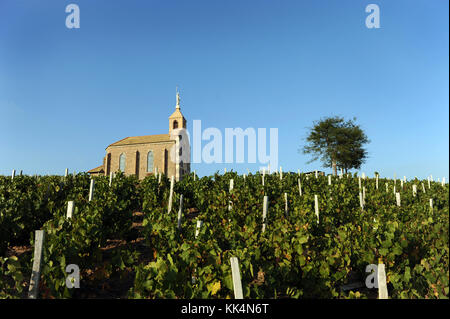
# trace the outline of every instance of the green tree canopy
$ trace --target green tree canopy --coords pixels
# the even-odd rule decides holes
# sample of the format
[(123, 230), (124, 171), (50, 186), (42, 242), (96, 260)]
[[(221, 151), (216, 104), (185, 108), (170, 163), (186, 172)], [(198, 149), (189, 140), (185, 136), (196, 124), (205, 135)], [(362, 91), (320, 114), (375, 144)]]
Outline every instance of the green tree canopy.
[(359, 126), (355, 124), (356, 118), (346, 121), (342, 117), (327, 117), (313, 123), (313, 127), (310, 129), (309, 134), (306, 139), (306, 143), (302, 150), (304, 154), (310, 154), (314, 157), (307, 163), (310, 163), (319, 159), (322, 161), (324, 167), (328, 167), (332, 168), (335, 175), (337, 174), (337, 168), (341, 168), (346, 172), (352, 168), (359, 169), (367, 157), (367, 152), (363, 146), (369, 141), (363, 130)]

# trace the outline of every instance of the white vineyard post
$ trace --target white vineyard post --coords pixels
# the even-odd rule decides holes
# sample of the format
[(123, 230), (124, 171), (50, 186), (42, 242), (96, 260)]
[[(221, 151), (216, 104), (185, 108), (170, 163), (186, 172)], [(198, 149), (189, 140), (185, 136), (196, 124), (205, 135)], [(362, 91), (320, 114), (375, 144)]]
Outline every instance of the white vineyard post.
[(317, 217), (317, 224), (319, 224), (319, 208), (318, 199), (318, 195), (314, 195), (315, 205), (315, 213)]
[(68, 168), (66, 168), (65, 171), (65, 176), (63, 177), (67, 178), (68, 174)]
[(427, 178), (428, 182), (428, 188), (430, 189), (431, 188), (430, 181), (430, 177)]
[(168, 209), (168, 213), (170, 213), (172, 209), (173, 192), (174, 182), (174, 176), (171, 176), (171, 180), (169, 196)]
[(426, 193), (425, 187), (423, 183), (422, 184), (421, 182), (422, 186), (423, 193)]
[(401, 188), (403, 191), (403, 180), (400, 180), (401, 184)]
[(396, 194), (396, 186), (394, 185), (393, 189), (393, 193)]
[(266, 224), (266, 219), (268, 207), (268, 196), (266, 195), (264, 196), (263, 207), (263, 223), (262, 232), (265, 232)]
[(377, 269), (378, 292), (378, 298), (381, 299), (388, 299), (388, 294), (386, 280), (385, 265), (383, 264), (378, 264)]
[(366, 193), (365, 190), (365, 186), (363, 186), (363, 194), (362, 192), (363, 196), (362, 199), (363, 197), (363, 203), (365, 206), (365, 196), (366, 198), (365, 193)]
[(433, 211), (433, 200), (434, 199), (430, 198), (429, 203), (431, 211)]
[(388, 193), (388, 183), (385, 183), (386, 189), (386, 193)]
[(363, 197), (361, 192), (359, 192), (360, 206), (362, 210), (364, 210), (364, 206)]
[(264, 184), (265, 178), (265, 168), (263, 168), (262, 182), (262, 186), (266, 185)]
[(113, 175), (113, 172), (110, 172), (109, 183), (110, 188), (112, 184)]
[(195, 234), (195, 238), (197, 238), (199, 234), (201, 226), (202, 226), (203, 222), (204, 221), (198, 220), (197, 221), (196, 230)]
[(67, 211), (66, 216), (66, 218), (72, 218), (73, 213), (74, 209), (74, 201), (68, 201)]
[(89, 198), (89, 200), (90, 202), (93, 198), (94, 188), (94, 180), (92, 177), (90, 183)]
[(243, 175), (244, 181), (245, 183), (246, 178), (246, 174), (245, 173)]
[(39, 281), (40, 277), (41, 267), (43, 256), (43, 248), (45, 237), (44, 230), (35, 230), (34, 257), (31, 277), (30, 279), (29, 292), (28, 297), (31, 299), (37, 299), (39, 292)]
[(366, 177), (364, 171), (362, 174), (362, 179), (365, 179)]
[(177, 228), (180, 229), (181, 227), (182, 212), (183, 208), (183, 196), (181, 193), (180, 198), (180, 205), (178, 213), (177, 224)]
[(328, 185), (331, 186), (331, 175), (328, 175)]
[[(229, 191), (230, 195), (232, 190), (233, 190), (234, 186), (234, 179), (230, 179)], [(229, 212), (232, 208), (232, 201), (230, 200), (229, 203), (228, 210)]]
[(443, 177), (442, 182), (442, 187), (446, 186), (445, 185), (445, 177)]
[(193, 171), (194, 175), (193, 178), (195, 182), (196, 180), (196, 171), (195, 170)]
[(299, 191), (299, 195), (302, 196), (302, 191), (300, 178), (298, 178), (298, 185)]
[(12, 170), (11, 180), (13, 180), (15, 176), (15, 172), (16, 173), (15, 169)]
[(401, 201), (400, 194), (398, 191), (396, 194), (396, 202), (398, 207), (402, 206), (401, 205)]
[(359, 188), (361, 191), (361, 177), (358, 177), (358, 182)]
[(412, 187), (413, 197), (416, 197), (417, 191), (417, 185), (414, 184)]
[(318, 173), (316, 169), (315, 171), (315, 177), (317, 180), (318, 177)]
[(158, 179), (158, 184), (161, 184), (162, 174), (163, 173), (159, 172)]
[(232, 272), (233, 288), (235, 299), (243, 299), (243, 296), (241, 279), (239, 267), (239, 262), (237, 258), (235, 257), (231, 257), (230, 260), (231, 268)]
[(287, 217), (288, 213), (288, 204), (287, 193), (284, 193), (285, 205), (285, 214)]
[(378, 178), (379, 180), (378, 174), (376, 174), (376, 190), (378, 190)]
[(283, 175), (282, 171), (282, 167), (280, 165), (280, 180), (282, 180)]

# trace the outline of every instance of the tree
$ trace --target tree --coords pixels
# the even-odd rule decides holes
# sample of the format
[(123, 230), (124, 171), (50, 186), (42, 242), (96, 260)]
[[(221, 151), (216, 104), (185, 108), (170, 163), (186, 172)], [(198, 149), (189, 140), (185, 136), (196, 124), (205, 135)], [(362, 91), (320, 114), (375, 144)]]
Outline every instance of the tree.
[(303, 148), (303, 154), (312, 154), (313, 158), (308, 163), (320, 159), (325, 167), (332, 167), (334, 175), (337, 175), (337, 168), (341, 168), (347, 173), (348, 169), (354, 168), (358, 170), (367, 158), (367, 151), (363, 148), (364, 144), (370, 142), (362, 129), (354, 123), (355, 119), (346, 121), (342, 118), (337, 116), (324, 118), (319, 121), (315, 121), (306, 139), (306, 144)]

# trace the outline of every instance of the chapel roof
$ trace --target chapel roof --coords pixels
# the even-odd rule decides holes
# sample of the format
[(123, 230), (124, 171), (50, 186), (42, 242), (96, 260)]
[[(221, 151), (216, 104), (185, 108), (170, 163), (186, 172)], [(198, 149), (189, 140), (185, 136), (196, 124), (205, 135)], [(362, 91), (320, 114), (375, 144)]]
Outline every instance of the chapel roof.
[(104, 172), (104, 168), (102, 164), (101, 166), (95, 168), (88, 171), (87, 173), (97, 173)]
[(158, 143), (163, 142), (172, 142), (174, 141), (170, 139), (170, 134), (160, 134), (156, 135), (151, 135), (141, 136), (127, 137), (114, 143), (110, 144), (107, 148), (113, 146), (133, 145), (136, 144)]

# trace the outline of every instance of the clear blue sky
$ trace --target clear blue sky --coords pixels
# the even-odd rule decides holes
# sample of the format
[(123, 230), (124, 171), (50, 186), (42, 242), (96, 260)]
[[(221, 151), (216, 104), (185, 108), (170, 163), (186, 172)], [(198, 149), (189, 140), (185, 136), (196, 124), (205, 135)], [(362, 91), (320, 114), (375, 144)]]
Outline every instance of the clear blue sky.
[[(445, 0), (401, 1), (376, 1), (336, 0), (332, 1), (218, 0), (103, 1), (99, 0), (46, 1), (0, 0), (0, 174), (9, 175), (13, 169), (29, 174), (63, 174), (66, 167), (72, 172), (86, 171), (101, 164), (107, 145), (128, 136), (168, 133), (168, 117), (174, 110), (176, 85), (180, 86), (182, 111), (188, 121), (188, 129), (192, 129), (192, 120), (201, 119), (203, 127), (230, 128), (279, 128), (279, 163), (285, 171), (322, 169), (319, 162), (307, 165), (308, 157), (298, 152), (313, 121), (325, 116), (339, 115), (348, 119), (355, 116), (371, 141), (367, 146), (369, 158), (359, 171), (371, 176), (375, 170), (388, 177), (420, 177), (449, 178), (449, 2)], [(226, 167), (244, 173), (248, 167), (254, 172), (259, 164), (195, 164), (191, 166), (201, 175), (211, 174)], [(79, 5), (81, 13), (81, 29), (67, 29), (65, 7), (71, 3)], [(365, 7), (371, 3), (380, 5), (381, 29), (367, 29)]]

